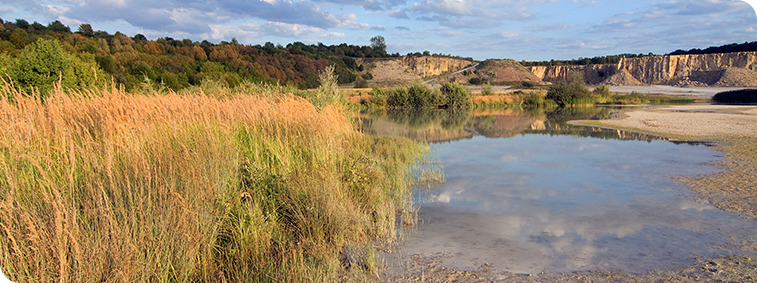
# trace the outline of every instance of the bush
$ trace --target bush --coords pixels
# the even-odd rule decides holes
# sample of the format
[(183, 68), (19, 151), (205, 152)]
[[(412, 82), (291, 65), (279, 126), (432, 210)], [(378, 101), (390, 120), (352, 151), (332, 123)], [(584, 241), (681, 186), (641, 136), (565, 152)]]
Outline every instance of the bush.
[(387, 107), (387, 96), (385, 92), (381, 89), (379, 88), (373, 88), (369, 93), (370, 96), (369, 105), (376, 107), (383, 108)]
[(442, 95), (446, 97), (446, 103), (441, 105), (449, 109), (466, 108), (470, 107), (472, 104), (471, 93), (467, 87), (458, 83), (448, 83), (441, 86), (441, 91)]
[(357, 77), (356, 82), (355, 80), (354, 88), (367, 88), (368, 86), (368, 84), (366, 80), (361, 77)]
[(593, 103), (595, 98), (595, 96), (590, 92), (583, 79), (580, 73), (574, 73), (569, 82), (559, 82), (552, 85), (549, 88), (546, 98), (552, 100), (562, 107), (578, 104)]
[(426, 108), (435, 107), (446, 104), (446, 100), (438, 90), (430, 86), (419, 81), (414, 81), (408, 88), (409, 102), (409, 106), (415, 108)]
[(401, 108), (410, 106), (409, 100), (410, 101), (409, 97), (408, 88), (399, 86), (389, 89), (387, 92), (387, 105), (390, 107), (394, 107)]
[(598, 95), (604, 96), (608, 96), (611, 94), (609, 86), (608, 86), (604, 84), (601, 84), (597, 86), (593, 92)]
[(713, 97), (713, 101), (717, 103), (730, 104), (753, 104), (757, 103), (757, 89), (744, 89), (742, 90), (738, 90), (722, 92), (718, 93)]
[(537, 86), (538, 84), (538, 83), (530, 81), (522, 81), (521, 83), (523, 87), (528, 88), (532, 88)]
[(495, 94), (491, 85), (488, 82), (482, 86), (482, 88), (481, 95), (486, 96), (490, 96)]

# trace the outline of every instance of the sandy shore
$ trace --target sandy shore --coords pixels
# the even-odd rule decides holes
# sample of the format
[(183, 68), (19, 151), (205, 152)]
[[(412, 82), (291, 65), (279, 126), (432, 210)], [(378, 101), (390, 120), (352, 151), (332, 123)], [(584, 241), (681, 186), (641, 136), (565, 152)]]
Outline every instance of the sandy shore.
[(626, 119), (605, 120), (598, 123), (590, 122), (590, 124), (600, 124), (627, 129), (633, 129), (645, 132), (667, 135), (689, 137), (696, 139), (711, 139), (741, 137), (757, 137), (757, 106), (698, 105), (688, 105), (684, 106), (671, 106), (634, 111), (625, 113)]

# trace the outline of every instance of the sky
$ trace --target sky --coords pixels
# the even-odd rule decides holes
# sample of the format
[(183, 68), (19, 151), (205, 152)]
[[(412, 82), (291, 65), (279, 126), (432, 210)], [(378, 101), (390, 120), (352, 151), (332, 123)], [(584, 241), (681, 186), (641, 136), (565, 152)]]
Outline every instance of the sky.
[(293, 42), (335, 44), (369, 45), (372, 37), (379, 35), (385, 37), (388, 53), (430, 52), (478, 59), (499, 58), (535, 61), (555, 59), (570, 59), (627, 53), (645, 53), (666, 54), (678, 49), (704, 48), (726, 44), (757, 41), (757, 12), (744, 1), (728, 0), (338, 0), (0, 0), (0, 17), (7, 22), (19, 19), (47, 24), (58, 19), (75, 32), (81, 23), (90, 23), (95, 30), (102, 30), (112, 34), (118, 31), (130, 36), (140, 33), (151, 39), (167, 37), (197, 41), (207, 40), (216, 43), (236, 38), (239, 43), (254, 45), (269, 42), (285, 45)]

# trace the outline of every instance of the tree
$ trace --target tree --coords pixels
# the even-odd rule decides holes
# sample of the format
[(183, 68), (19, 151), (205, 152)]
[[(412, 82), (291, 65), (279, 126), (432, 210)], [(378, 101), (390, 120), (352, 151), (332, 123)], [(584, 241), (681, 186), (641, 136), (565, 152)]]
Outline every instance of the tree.
[(383, 53), (381, 54), (386, 54), (386, 46), (385, 39), (384, 37), (379, 35), (374, 37), (370, 39), (371, 43), (371, 48), (376, 52)]
[(82, 23), (78, 28), (77, 34), (78, 33), (87, 37), (92, 37), (94, 34), (94, 32), (90, 24), (86, 23)]
[(69, 27), (66, 26), (58, 20), (57, 20), (53, 22), (49, 24), (48, 23), (47, 29), (50, 31), (61, 33), (69, 33), (71, 32)]
[[(86, 62), (71, 54), (67, 53), (57, 40), (41, 39), (24, 48), (16, 63), (12, 69), (13, 77), (19, 87), (28, 92), (35, 88), (39, 89), (40, 93), (43, 97), (47, 95), (53, 84), (60, 80), (63, 87), (77, 88), (93, 86), (99, 81), (104, 81), (103, 78), (104, 73), (92, 62)], [(98, 79), (97, 75), (98, 71), (101, 75)]]

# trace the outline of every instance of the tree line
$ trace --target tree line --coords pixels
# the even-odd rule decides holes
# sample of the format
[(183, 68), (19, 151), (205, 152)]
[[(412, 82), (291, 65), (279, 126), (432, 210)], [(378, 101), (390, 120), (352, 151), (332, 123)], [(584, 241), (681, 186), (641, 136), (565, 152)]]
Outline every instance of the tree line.
[(725, 53), (746, 52), (753, 51), (757, 51), (757, 41), (753, 42), (745, 42), (741, 44), (734, 43), (720, 46), (712, 46), (702, 50), (697, 48), (691, 49), (687, 51), (680, 49), (670, 53), (667, 55), (683, 55), (702, 54)]
[(620, 62), (624, 58), (641, 58), (649, 56), (656, 56), (652, 53), (644, 54), (638, 54), (624, 53), (624, 54), (601, 56), (596, 56), (591, 58), (587, 58), (581, 57), (577, 59), (565, 60), (554, 60), (554, 59), (547, 61), (527, 61), (523, 60), (521, 63), (522, 65), (527, 67), (532, 66), (568, 66), (579, 65), (602, 64), (615, 64)]
[[(130, 37), (118, 32), (111, 34), (105, 31), (95, 30), (87, 23), (81, 24), (75, 32), (57, 20), (47, 25), (18, 19), (14, 22), (0, 20), (0, 71), (7, 80), (8, 75), (19, 85), (29, 87), (32, 80), (15, 79), (25, 72), (50, 68), (40, 65), (29, 65), (45, 63), (45, 59), (39, 60), (43, 48), (52, 56), (78, 66), (76, 75), (86, 72), (95, 74), (99, 79), (110, 78), (129, 89), (146, 84), (159, 85), (175, 90), (200, 84), (204, 81), (220, 82), (232, 87), (244, 81), (285, 84), (303, 88), (313, 88), (318, 86), (318, 73), (333, 64), (340, 83), (353, 83), (360, 75), (364, 68), (356, 63), (355, 58), (372, 58), (401, 57), (398, 53), (388, 54), (382, 37), (373, 38), (371, 46), (308, 44), (296, 42), (284, 46), (270, 42), (260, 45), (240, 45), (235, 38), (215, 44), (205, 40), (199, 42), (188, 39), (177, 39), (166, 37), (149, 40), (141, 33)], [(36, 57), (37, 61), (21, 62)], [(22, 65), (27, 65), (27, 71), (22, 70)], [(58, 66), (58, 68), (73, 68), (70, 66)]]

